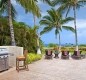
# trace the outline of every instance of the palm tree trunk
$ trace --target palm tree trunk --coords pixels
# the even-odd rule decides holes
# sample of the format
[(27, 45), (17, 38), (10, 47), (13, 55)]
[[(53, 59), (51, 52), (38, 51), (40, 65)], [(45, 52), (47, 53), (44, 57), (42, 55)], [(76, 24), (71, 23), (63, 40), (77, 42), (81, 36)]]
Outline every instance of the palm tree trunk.
[(73, 7), (74, 13), (74, 19), (75, 31), (75, 37), (76, 49), (74, 50), (78, 51), (78, 40), (77, 33), (76, 20), (76, 6)]
[(37, 54), (41, 54), (41, 52), (39, 44), (39, 34), (37, 37)]
[[(38, 30), (36, 34), (37, 34), (37, 54), (41, 54), (41, 52), (39, 44), (39, 37)], [(35, 15), (33, 14), (34, 23), (34, 27), (35, 27), (35, 23), (36, 19)]]
[(60, 40), (61, 42), (60, 38), (61, 40), (60, 35), (60, 31), (59, 33), (59, 53), (61, 50), (61, 43)]
[(34, 25), (35, 27), (35, 20), (36, 18), (34, 14), (33, 13)]
[(39, 48), (39, 35), (37, 38), (37, 45)]
[(10, 30), (11, 38), (11, 45), (13, 46), (17, 45), (15, 43), (14, 35), (14, 31), (12, 21), (11, 8), (11, 0), (8, 0), (8, 17)]

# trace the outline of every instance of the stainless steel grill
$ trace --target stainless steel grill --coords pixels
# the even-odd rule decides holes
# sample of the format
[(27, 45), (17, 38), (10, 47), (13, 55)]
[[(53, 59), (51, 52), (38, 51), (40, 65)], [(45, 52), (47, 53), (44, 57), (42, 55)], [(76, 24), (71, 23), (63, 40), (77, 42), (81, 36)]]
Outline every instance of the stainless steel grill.
[(8, 50), (5, 48), (0, 48), (0, 72), (5, 70), (9, 69), (8, 60)]

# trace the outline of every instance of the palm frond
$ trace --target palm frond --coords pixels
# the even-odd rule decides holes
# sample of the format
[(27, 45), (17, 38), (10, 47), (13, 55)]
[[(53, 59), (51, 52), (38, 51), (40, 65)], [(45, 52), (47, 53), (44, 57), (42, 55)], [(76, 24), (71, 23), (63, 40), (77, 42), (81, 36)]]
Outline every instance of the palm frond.
[(63, 1), (63, 0), (53, 0), (52, 2), (53, 6), (59, 5), (64, 2)]
[[(1, 8), (6, 4), (8, 0), (0, 0), (0, 8)], [(3, 4), (4, 4), (4, 5), (3, 6)]]
[(82, 5), (86, 5), (86, 0), (79, 0), (78, 3)]
[(52, 17), (48, 16), (45, 16), (42, 18), (48, 21), (52, 21), (51, 22), (53, 21)]
[(53, 28), (54, 27), (46, 26), (48, 27), (44, 27), (43, 31), (40, 32), (40, 35), (42, 35), (42, 34), (50, 32)]
[[(1, 14), (5, 13), (8, 17), (8, 2), (7, 1), (9, 0), (1, 0), (0, 5), (0, 7), (1, 11), (0, 9), (0, 14)], [(12, 17), (14, 20), (16, 17), (17, 12), (16, 11), (13, 5), (11, 3), (11, 7)]]
[[(22, 4), (22, 8), (23, 6), (26, 12), (31, 12), (39, 18), (40, 17), (41, 17), (40, 9), (37, 4), (37, 0), (33, 1), (35, 0), (16, 0), (21, 6)], [(28, 6), (28, 4), (29, 4), (29, 5)]]
[(46, 26), (51, 24), (51, 22), (47, 20), (41, 20), (39, 23), (42, 25), (46, 25)]
[(61, 21), (61, 24), (65, 24), (69, 22), (69, 21), (73, 21), (75, 19), (71, 17), (68, 17), (66, 18)]
[(68, 7), (70, 7), (66, 4), (63, 4), (56, 10), (62, 14), (66, 13), (64, 12), (68, 10), (69, 12)]
[(52, 9), (47, 11), (52, 20), (55, 21), (57, 18), (57, 14), (55, 9), (51, 8)]
[(40, 0), (43, 1), (45, 4), (46, 2), (49, 6), (53, 6), (53, 1), (49, 0)]
[(73, 27), (69, 26), (62, 26), (63, 29), (70, 31), (75, 32), (75, 29)]
[(66, 18), (67, 16), (71, 9), (70, 10), (70, 6), (68, 6), (66, 14)]

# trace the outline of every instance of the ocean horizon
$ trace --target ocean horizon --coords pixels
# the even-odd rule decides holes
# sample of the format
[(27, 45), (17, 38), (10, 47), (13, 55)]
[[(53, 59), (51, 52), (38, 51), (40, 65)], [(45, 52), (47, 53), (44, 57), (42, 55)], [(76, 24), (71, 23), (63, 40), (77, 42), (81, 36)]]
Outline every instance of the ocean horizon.
[[(75, 44), (70, 43), (72, 44), (68, 43), (70, 44), (64, 43), (66, 44), (61, 44), (61, 46), (75, 46)], [(46, 44), (43, 45), (47, 47), (50, 43)], [(86, 45), (86, 44), (77, 44), (80, 45)], [(56, 43), (51, 43), (54, 44)], [(56, 45), (58, 45), (57, 43)]]

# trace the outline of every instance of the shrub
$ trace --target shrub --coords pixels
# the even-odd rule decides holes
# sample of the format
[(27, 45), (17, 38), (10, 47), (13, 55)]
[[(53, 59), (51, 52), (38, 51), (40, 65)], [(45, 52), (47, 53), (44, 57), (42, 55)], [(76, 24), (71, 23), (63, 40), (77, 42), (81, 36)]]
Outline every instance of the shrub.
[(42, 58), (42, 54), (29, 53), (27, 57), (27, 63), (31, 63), (35, 61), (40, 60)]
[(50, 44), (49, 42), (48, 47), (57, 47), (57, 44), (51, 43)]

